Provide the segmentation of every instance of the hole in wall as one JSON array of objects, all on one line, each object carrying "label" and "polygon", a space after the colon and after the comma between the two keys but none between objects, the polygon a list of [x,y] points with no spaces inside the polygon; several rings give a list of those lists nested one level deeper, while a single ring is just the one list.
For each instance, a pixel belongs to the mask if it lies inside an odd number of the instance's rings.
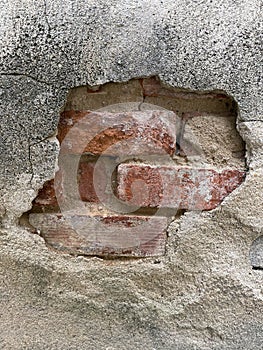
[{"label": "hole in wall", "polygon": [[[80,201],[81,206],[71,212],[73,219],[69,225],[62,216],[65,207],[61,211],[61,200],[57,197],[64,188],[58,188],[54,179],[44,184],[33,204],[32,209],[21,217],[20,223],[29,227],[34,232],[42,235],[48,246],[74,255],[119,256],[142,257],[163,255],[165,251],[166,231],[167,223],[172,218],[180,216],[187,210],[210,210],[214,208],[243,181],[246,169],[245,158],[245,145],[236,129],[236,121],[238,108],[236,102],[222,91],[198,92],[166,86],[155,77],[141,79],[134,79],[125,83],[109,83],[96,87],[82,86],[70,90],[58,126],[58,138],[61,145],[74,127],[76,132],[68,142],[67,162],[77,164],[77,170],[74,174],[76,185],[69,195],[68,203]],[[118,167],[132,164],[140,167],[149,161],[152,166],[144,169],[144,175],[136,179],[140,185],[142,181],[147,186],[137,187],[137,203],[124,204],[125,192],[120,201],[111,203],[111,196],[117,194],[119,183]],[[88,213],[99,222],[106,222],[110,225],[100,233],[104,236],[111,232],[117,241],[125,239],[117,236],[118,229],[124,227],[128,236],[128,228],[135,228],[141,224],[153,220],[149,230],[154,232],[145,240],[141,237],[147,233],[147,224],[144,232],[133,230],[135,237],[124,244],[107,241],[95,235],[87,239],[83,217]],[[171,181],[171,165],[181,169],[176,178],[176,185],[180,190],[180,204],[172,203],[174,194],[172,186],[164,196],[164,187]],[[96,123],[96,119],[106,127],[92,137],[87,145],[78,152],[78,144],[85,136],[85,127],[88,133]],[[128,155],[124,157],[106,151],[116,144],[126,145],[123,149]],[[151,119],[141,132],[137,114]],[[107,128],[107,117],[110,113],[119,122]],[[79,129],[75,127],[84,117],[93,123],[83,124]],[[200,183],[212,186],[205,194],[207,198],[202,195],[203,188]],[[72,221],[75,226],[79,214],[79,218],[77,234],[72,227]],[[132,176],[139,175],[137,167],[134,173],[129,173],[125,181]],[[166,169],[161,175],[163,181],[158,181],[160,169]],[[166,111],[172,111],[176,118],[170,116],[166,115]],[[164,149],[164,155],[154,151],[159,148]],[[142,147],[138,146],[145,136],[146,141]],[[122,190],[128,192],[132,189],[130,185]],[[105,175],[108,171],[110,181],[105,179]],[[162,111],[158,115],[154,115],[154,110]],[[171,132],[174,124],[175,135]],[[92,230],[97,225],[92,222]],[[147,148],[152,142],[154,147]],[[134,153],[129,155],[131,147]],[[144,150],[148,155],[140,154]],[[137,142],[129,142],[134,138]],[[135,199],[133,191],[131,198]],[[124,172],[120,175],[124,178]],[[166,202],[163,197],[168,198]]]}]

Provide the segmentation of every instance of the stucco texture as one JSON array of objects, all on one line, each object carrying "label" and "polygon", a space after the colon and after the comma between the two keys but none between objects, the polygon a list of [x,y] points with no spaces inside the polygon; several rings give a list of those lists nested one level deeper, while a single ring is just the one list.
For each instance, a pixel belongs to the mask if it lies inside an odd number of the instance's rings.
[{"label": "stucco texture", "polygon": [[[147,0],[42,0],[2,0],[0,4],[0,153],[0,215],[1,219],[0,242],[0,310],[0,348],[13,350],[90,349],[208,350],[263,349],[263,273],[261,269],[252,270],[249,258],[251,244],[262,234],[262,192],[263,188],[262,133],[263,116],[262,103],[262,2],[258,0],[233,1]],[[61,255],[48,249],[43,240],[18,226],[18,218],[31,207],[31,203],[46,180],[54,177],[59,149],[56,133],[59,113],[65,102],[69,89],[83,85],[96,86],[110,81],[118,82],[154,75],[159,76],[163,82],[179,88],[203,91],[224,91],[235,99],[239,106],[238,129],[246,143],[248,172],[245,182],[216,209],[207,213],[188,212],[170,224],[166,255],[158,259],[124,260],[109,260]]]}]

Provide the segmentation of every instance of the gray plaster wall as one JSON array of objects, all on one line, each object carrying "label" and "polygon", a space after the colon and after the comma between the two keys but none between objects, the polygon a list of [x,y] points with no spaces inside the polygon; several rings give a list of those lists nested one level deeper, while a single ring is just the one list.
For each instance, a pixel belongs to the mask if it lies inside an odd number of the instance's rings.
[{"label": "gray plaster wall", "polygon": [[[1,269],[1,319],[0,344],[3,349],[169,349],[178,350],[205,349],[262,349],[263,339],[263,275],[261,270],[252,270],[249,258],[251,244],[262,234],[262,206],[263,172],[262,149],[263,138],[262,83],[262,0],[213,1],[125,0],[121,1],[91,0],[2,0],[0,4],[0,193],[1,241],[0,251]],[[41,239],[18,227],[18,218],[31,207],[31,203],[44,182],[54,176],[59,148],[55,135],[59,114],[70,88],[86,84],[96,85],[158,74],[162,81],[179,88],[199,90],[223,90],[234,98],[239,105],[238,129],[246,142],[249,173],[244,183],[217,209],[208,213],[188,213],[170,226],[167,255],[159,259],[124,262],[119,261],[109,262],[95,258],[61,256],[47,249]]]}]

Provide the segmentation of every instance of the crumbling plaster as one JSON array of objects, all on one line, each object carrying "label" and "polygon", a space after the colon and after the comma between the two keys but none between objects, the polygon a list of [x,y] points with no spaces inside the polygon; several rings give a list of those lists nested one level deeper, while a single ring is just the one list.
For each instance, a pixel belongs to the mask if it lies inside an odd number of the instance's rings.
[{"label": "crumbling plaster", "polygon": [[[177,350],[206,349],[262,349],[263,337],[262,271],[252,271],[249,259],[249,252],[252,242],[262,234],[262,122],[262,2],[257,0],[235,1],[226,0],[216,1],[125,0],[121,1],[3,0],[0,4],[0,110],[1,122],[0,155],[0,215],[2,219],[1,240],[1,322],[0,343],[2,348],[11,349],[169,349]],[[237,101],[239,108],[238,129],[246,142],[249,173],[244,183],[217,209],[208,213],[188,213],[170,226],[166,256],[157,261],[153,259],[137,261],[105,261],[95,258],[61,256],[48,250],[40,237],[34,236],[17,226],[17,219],[27,210],[43,183],[54,176],[59,148],[55,136],[59,114],[69,89],[81,85],[98,85],[110,81],[127,81],[131,78],[158,75],[162,81],[173,86],[200,91],[223,90]]]}]

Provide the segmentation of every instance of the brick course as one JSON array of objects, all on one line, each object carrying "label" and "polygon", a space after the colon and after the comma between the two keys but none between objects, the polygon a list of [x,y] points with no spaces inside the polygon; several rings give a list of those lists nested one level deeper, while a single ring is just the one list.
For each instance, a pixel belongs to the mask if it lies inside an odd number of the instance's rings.
[{"label": "brick course", "polygon": [[202,169],[173,166],[169,166],[140,164],[132,163],[134,164],[121,164],[118,168],[118,183],[117,192],[120,199],[131,204],[143,207],[166,207],[191,210],[210,210],[218,206],[227,195],[240,185],[244,177],[244,172],[236,170],[225,170],[218,172],[212,169]]},{"label": "brick course", "polygon": [[43,238],[49,246],[63,252],[74,254],[96,255],[103,256],[144,257],[151,256],[159,256],[164,254],[165,248],[167,219],[163,217],[151,217],[130,215],[124,216],[108,215],[104,216],[100,215],[91,216],[87,215],[74,215],[65,217],[61,214],[54,213],[52,214],[30,214],[29,219],[31,224],[39,229]]},{"label": "brick course", "polygon": [[167,154],[171,155],[175,152],[176,146],[176,114],[172,112],[153,111],[137,112],[109,113],[105,112],[73,111],[62,112],[58,136],[59,141],[62,143],[61,153],[79,154],[88,153],[94,155],[100,155],[103,153],[110,156],[121,155],[137,155],[160,154]]}]

